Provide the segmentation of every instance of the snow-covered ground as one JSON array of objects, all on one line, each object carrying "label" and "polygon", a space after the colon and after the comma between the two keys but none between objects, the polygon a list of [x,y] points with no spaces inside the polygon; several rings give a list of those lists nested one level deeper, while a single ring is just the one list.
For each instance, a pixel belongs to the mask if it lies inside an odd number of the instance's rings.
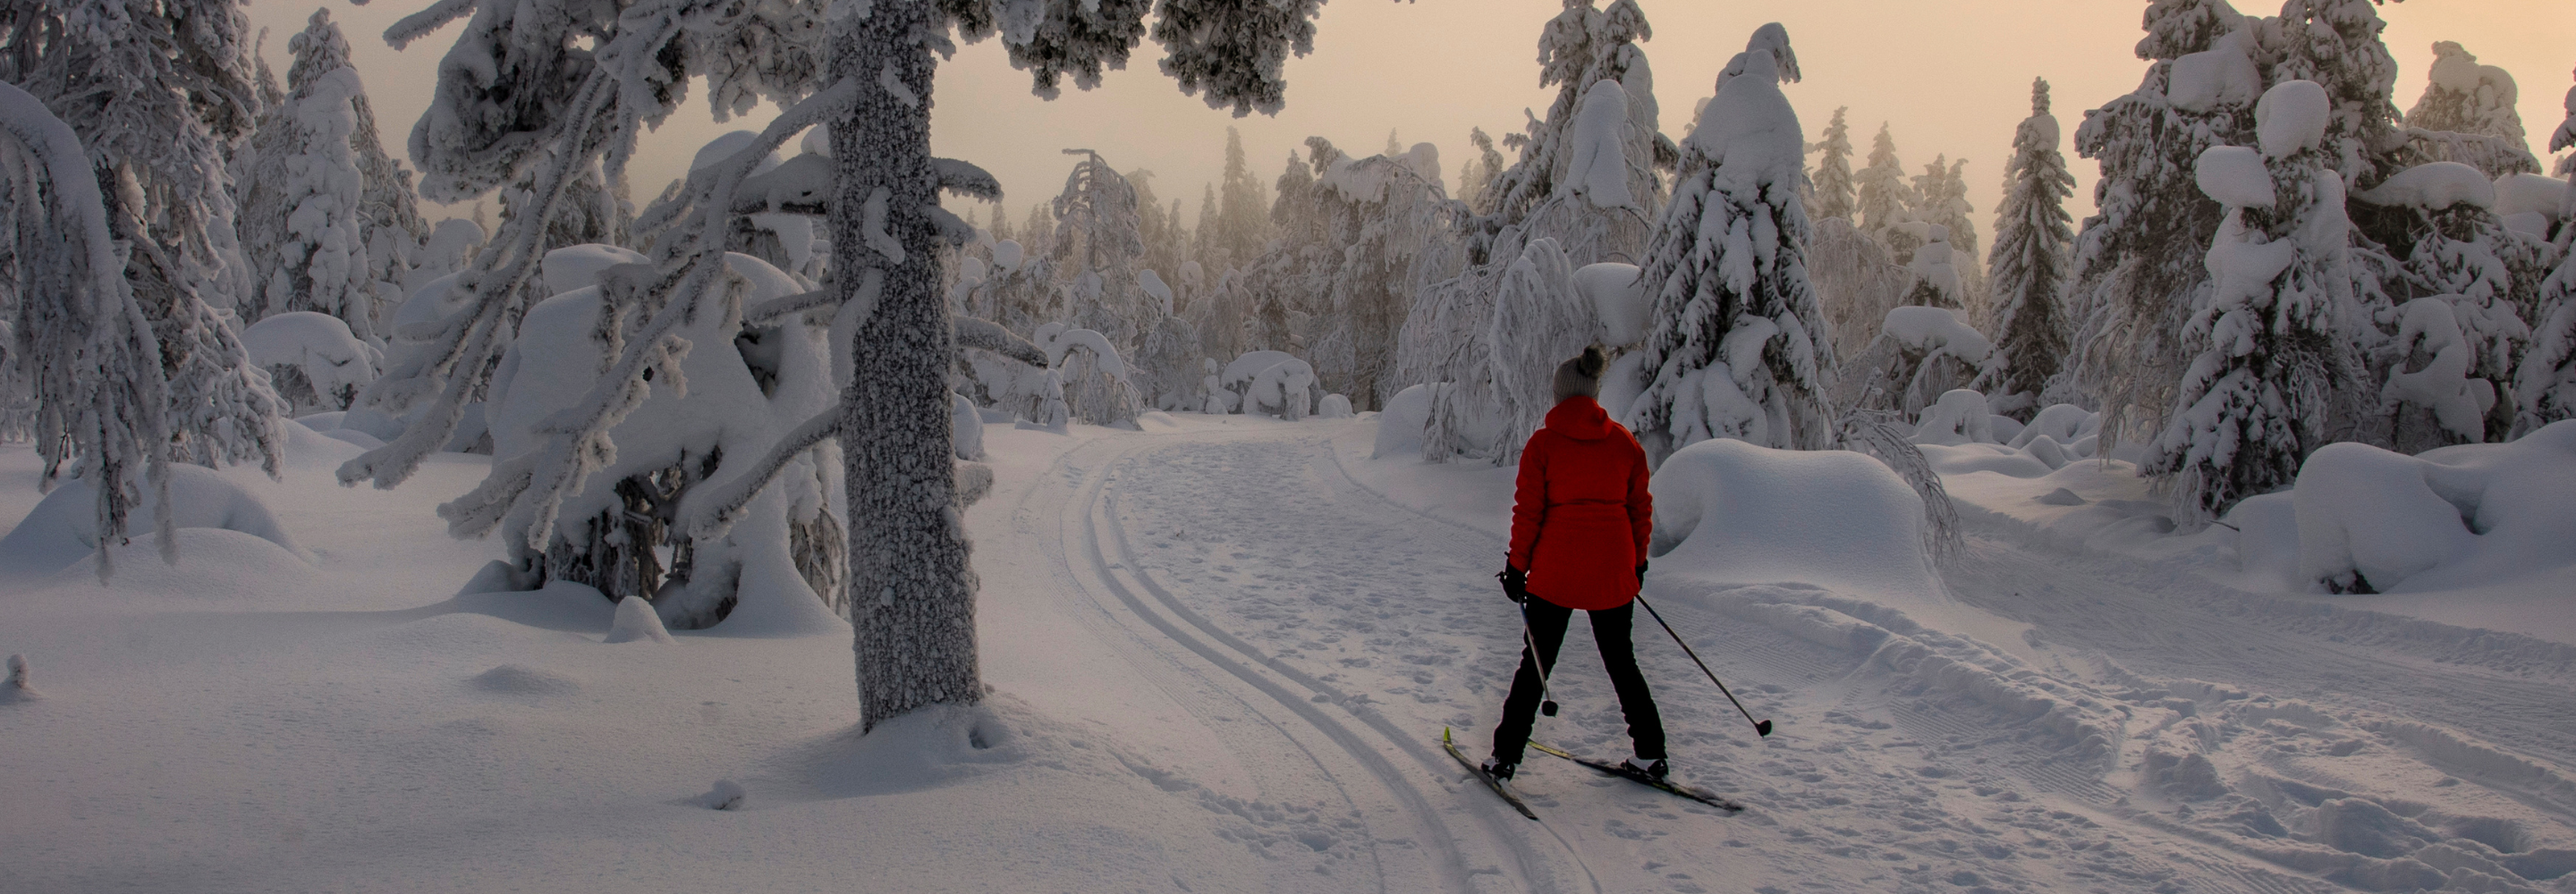
[{"label": "snow-covered ground", "polygon": [[[1877,466],[1709,450],[1657,496],[1697,525],[1655,564],[1648,597],[1776,734],[1761,740],[1658,628],[1637,630],[1640,659],[1664,709],[1678,774],[1752,805],[1726,815],[1535,754],[1518,784],[1544,821],[1513,815],[1438,749],[1444,725],[1481,756],[1514,658],[1518,618],[1496,590],[1511,471],[1371,455],[1377,421],[1181,416],[1139,432],[986,427],[996,487],[965,515],[975,540],[988,705],[906,718],[859,739],[846,631],[776,639],[681,631],[672,642],[604,643],[613,609],[591,590],[452,595],[499,547],[447,539],[431,508],[481,480],[483,458],[444,454],[402,490],[341,489],[329,473],[355,446],[300,433],[284,483],[223,472],[269,508],[300,554],[250,533],[191,527],[171,568],[138,537],[105,587],[85,560],[0,581],[0,653],[24,653],[34,697],[0,696],[0,890],[1087,891],[2544,891],[2576,891],[2576,584],[2565,571],[2462,590],[2369,597],[2300,594],[2242,565],[2235,531],[2170,537],[2134,477],[2096,460],[2049,466],[1991,445],[1929,448],[1969,527],[1966,554],[1935,570]],[[1577,620],[1539,738],[1580,752],[1623,753],[1616,704]],[[0,521],[32,511],[32,455],[0,449]]]}]

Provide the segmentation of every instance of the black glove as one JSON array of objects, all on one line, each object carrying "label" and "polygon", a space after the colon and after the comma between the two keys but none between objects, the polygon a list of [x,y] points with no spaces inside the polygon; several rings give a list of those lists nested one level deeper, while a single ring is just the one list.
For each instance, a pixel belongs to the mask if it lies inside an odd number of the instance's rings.
[{"label": "black glove", "polygon": [[1516,604],[1525,603],[1529,594],[1527,588],[1527,574],[1524,570],[1508,566],[1496,575],[1501,584],[1507,599]]},{"label": "black glove", "polygon": [[1646,574],[1649,567],[1649,560],[1643,557],[1640,557],[1636,566],[1636,574],[1641,581]]}]

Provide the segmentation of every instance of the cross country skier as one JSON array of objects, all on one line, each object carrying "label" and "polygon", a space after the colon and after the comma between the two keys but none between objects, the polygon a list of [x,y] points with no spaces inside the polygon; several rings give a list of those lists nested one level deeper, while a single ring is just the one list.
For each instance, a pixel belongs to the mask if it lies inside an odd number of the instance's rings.
[{"label": "cross country skier", "polygon": [[1631,639],[1632,608],[1645,568],[1652,519],[1647,460],[1637,440],[1598,404],[1599,380],[1607,359],[1596,346],[1557,368],[1553,385],[1557,403],[1525,446],[1519,465],[1508,565],[1500,575],[1507,597],[1523,607],[1525,648],[1484,770],[1497,779],[1510,779],[1524,754],[1538,708],[1574,609],[1588,610],[1596,641],[1627,720],[1635,751],[1627,766],[1657,780],[1668,775],[1664,735],[1656,705],[1637,665]]}]

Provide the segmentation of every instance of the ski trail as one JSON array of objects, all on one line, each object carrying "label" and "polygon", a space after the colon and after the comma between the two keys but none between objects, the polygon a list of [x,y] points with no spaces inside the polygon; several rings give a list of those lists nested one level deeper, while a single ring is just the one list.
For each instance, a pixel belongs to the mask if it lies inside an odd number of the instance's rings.
[{"label": "ski trail", "polygon": [[[1562,890],[1554,869],[1521,838],[1503,832],[1489,809],[1472,811],[1468,840],[1482,847],[1462,846],[1460,832],[1415,784],[1422,770],[1404,768],[1389,760],[1388,751],[1419,760],[1422,746],[1366,705],[1272,659],[1184,607],[1136,566],[1114,515],[1117,485],[1139,459],[1171,446],[1166,442],[1119,439],[1082,447],[1062,458],[1055,473],[1072,486],[1058,513],[1058,541],[1068,574],[1130,638],[1191,657],[1186,671],[1200,685],[1219,686],[1297,745],[1340,798],[1371,828],[1393,823],[1409,827],[1407,835],[1374,834],[1373,854],[1381,890],[1416,890],[1437,886],[1455,891],[1484,891],[1482,880],[1501,878],[1490,858],[1505,857],[1527,890]],[[1390,843],[1412,843],[1428,865],[1411,866],[1387,851]],[[1353,722],[1385,738],[1378,744],[1353,728]],[[1587,890],[1601,890],[1596,879]]]}]

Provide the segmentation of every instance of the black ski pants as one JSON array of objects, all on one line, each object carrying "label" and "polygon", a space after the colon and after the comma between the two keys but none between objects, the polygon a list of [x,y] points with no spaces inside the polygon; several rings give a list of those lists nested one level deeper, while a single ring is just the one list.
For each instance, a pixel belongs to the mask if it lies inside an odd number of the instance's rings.
[{"label": "black ski pants", "polygon": [[[1505,764],[1520,763],[1545,689],[1542,675],[1553,670],[1573,612],[1534,595],[1526,600],[1523,609],[1529,634],[1538,652],[1534,656],[1525,642],[1521,662],[1505,704],[1502,721],[1494,733],[1493,755]],[[1598,649],[1620,702],[1637,755],[1650,759],[1666,757],[1664,732],[1648,686],[1636,664],[1631,633],[1634,602],[1614,608],[1588,611]]]}]

